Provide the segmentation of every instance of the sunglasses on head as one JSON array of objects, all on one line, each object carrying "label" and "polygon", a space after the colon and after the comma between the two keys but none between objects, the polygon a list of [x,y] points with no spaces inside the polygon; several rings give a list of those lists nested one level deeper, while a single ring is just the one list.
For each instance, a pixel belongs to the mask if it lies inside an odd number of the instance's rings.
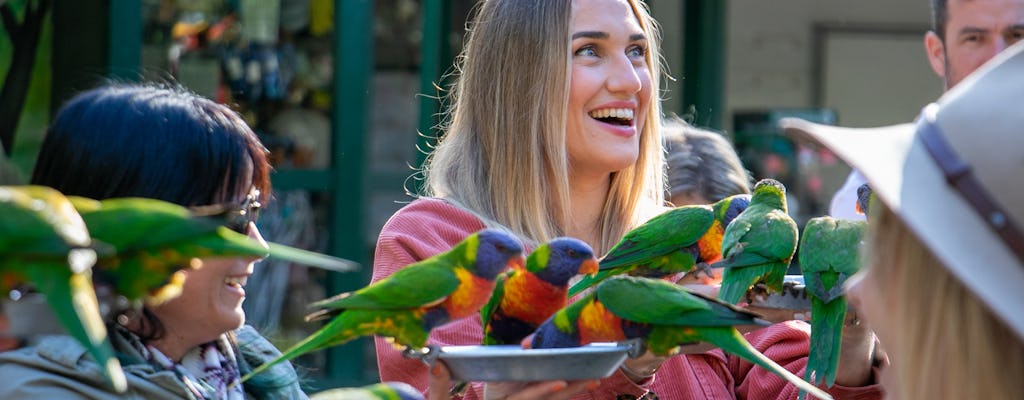
[{"label": "sunglasses on head", "polygon": [[222,220],[222,225],[236,232],[243,234],[248,234],[248,228],[251,223],[255,223],[258,218],[260,209],[262,205],[259,201],[261,191],[253,187],[244,200],[238,203],[230,204],[220,204],[207,206],[191,207],[190,209],[194,215]]}]

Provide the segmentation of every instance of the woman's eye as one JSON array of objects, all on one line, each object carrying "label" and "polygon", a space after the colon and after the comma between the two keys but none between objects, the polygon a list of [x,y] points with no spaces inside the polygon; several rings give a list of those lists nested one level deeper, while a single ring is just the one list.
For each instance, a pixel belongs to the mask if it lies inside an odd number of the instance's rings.
[{"label": "woman's eye", "polygon": [[595,56],[597,55],[596,51],[594,47],[589,45],[586,45],[576,50],[574,54],[576,56]]},{"label": "woman's eye", "polygon": [[637,57],[642,58],[646,56],[648,50],[644,46],[636,45],[631,47],[627,49],[627,55],[632,58]]}]

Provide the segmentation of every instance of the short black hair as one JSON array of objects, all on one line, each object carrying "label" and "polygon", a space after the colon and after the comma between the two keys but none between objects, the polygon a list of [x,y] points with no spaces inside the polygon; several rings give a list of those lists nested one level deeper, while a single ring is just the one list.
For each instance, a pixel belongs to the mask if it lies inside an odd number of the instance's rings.
[{"label": "short black hair", "polygon": [[939,36],[940,39],[944,44],[945,40],[946,25],[948,20],[948,0],[930,0],[931,6],[931,14],[932,24],[931,28],[934,33]]},{"label": "short black hair", "polygon": [[110,84],[81,93],[70,100],[60,109],[46,132],[31,179],[32,184],[50,186],[67,195],[75,195],[99,200],[116,197],[142,197],[158,199],[186,206],[217,204],[245,196],[249,191],[244,169],[248,158],[252,165],[252,183],[265,197],[269,192],[269,163],[265,149],[251,128],[230,108],[178,87],[165,87],[147,84]]}]

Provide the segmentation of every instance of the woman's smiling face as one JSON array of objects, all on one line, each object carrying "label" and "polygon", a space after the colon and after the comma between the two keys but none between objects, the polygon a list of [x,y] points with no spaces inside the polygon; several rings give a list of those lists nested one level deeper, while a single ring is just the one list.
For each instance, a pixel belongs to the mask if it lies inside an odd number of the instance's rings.
[{"label": "woman's smiling face", "polygon": [[639,155],[639,137],[649,109],[652,83],[647,58],[647,37],[627,0],[574,0],[571,27],[571,78],[566,139],[571,169],[575,175],[596,173],[607,174],[627,168],[635,163]]}]

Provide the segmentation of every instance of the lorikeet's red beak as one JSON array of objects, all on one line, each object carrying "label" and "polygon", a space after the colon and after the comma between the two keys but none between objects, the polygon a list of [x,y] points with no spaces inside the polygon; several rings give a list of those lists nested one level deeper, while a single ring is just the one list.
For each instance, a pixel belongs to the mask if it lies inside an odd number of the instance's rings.
[{"label": "lorikeet's red beak", "polygon": [[515,268],[521,270],[525,268],[525,257],[521,254],[517,256],[510,259],[507,265],[509,267]]},{"label": "lorikeet's red beak", "polygon": [[592,258],[584,261],[581,265],[579,272],[580,274],[595,275],[599,270],[599,263],[596,258]]}]

